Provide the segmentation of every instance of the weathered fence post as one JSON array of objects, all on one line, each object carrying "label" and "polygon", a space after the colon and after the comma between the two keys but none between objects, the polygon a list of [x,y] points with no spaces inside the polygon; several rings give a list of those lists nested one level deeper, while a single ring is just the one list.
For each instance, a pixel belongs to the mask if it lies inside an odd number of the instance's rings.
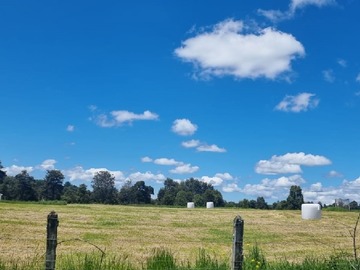
[{"label": "weathered fence post", "polygon": [[233,238],[232,259],[231,266],[231,270],[242,270],[243,258],[243,242],[244,224],[244,220],[239,216],[237,216],[234,220],[234,227],[233,231],[234,233]]},{"label": "weathered fence post", "polygon": [[57,237],[58,217],[59,216],[53,211],[48,215],[47,220],[47,238],[46,251],[45,266],[45,270],[55,270],[56,258]]}]

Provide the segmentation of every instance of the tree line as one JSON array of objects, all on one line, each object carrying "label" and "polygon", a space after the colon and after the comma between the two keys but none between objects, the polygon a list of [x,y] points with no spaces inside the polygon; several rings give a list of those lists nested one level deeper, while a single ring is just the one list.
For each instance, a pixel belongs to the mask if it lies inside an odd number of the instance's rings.
[{"label": "tree line", "polygon": [[[0,193],[5,200],[29,201],[47,201],[60,200],[70,203],[79,203],[83,204],[90,203],[117,204],[154,204],[172,206],[186,206],[187,202],[194,202],[196,206],[205,206],[207,202],[214,202],[215,207],[233,207],[259,209],[299,210],[304,201],[301,187],[294,185],[290,187],[289,194],[285,200],[279,201],[269,204],[265,201],[264,197],[259,197],[255,200],[243,199],[238,202],[228,202],[224,200],[221,193],[210,184],[191,178],[181,182],[168,178],[164,182],[164,186],[158,191],[157,198],[153,200],[154,188],[146,185],[144,181],[139,181],[135,182],[127,181],[119,190],[115,186],[115,178],[109,171],[101,171],[96,173],[93,178],[91,184],[92,190],[88,189],[88,186],[84,184],[77,186],[72,184],[68,181],[64,183],[65,178],[61,171],[57,170],[47,170],[45,177],[42,179],[35,179],[25,170],[14,176],[7,176],[0,161]],[[349,208],[354,209],[359,209],[360,207],[356,201],[350,203]],[[319,203],[323,207],[328,207]]]}]

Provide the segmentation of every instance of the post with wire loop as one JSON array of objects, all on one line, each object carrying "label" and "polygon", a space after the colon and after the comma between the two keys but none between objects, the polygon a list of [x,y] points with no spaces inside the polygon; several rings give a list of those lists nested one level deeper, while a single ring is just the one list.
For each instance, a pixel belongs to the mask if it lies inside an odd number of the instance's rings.
[{"label": "post with wire loop", "polygon": [[57,235],[57,228],[59,223],[58,218],[58,216],[55,211],[51,211],[53,212],[50,212],[47,218],[47,236],[46,251],[45,266],[45,270],[55,270],[56,260]]},{"label": "post with wire loop", "polygon": [[244,220],[239,216],[237,216],[234,220],[233,238],[232,259],[231,266],[231,270],[241,270],[243,269],[242,264],[243,266],[243,244],[244,224]]}]

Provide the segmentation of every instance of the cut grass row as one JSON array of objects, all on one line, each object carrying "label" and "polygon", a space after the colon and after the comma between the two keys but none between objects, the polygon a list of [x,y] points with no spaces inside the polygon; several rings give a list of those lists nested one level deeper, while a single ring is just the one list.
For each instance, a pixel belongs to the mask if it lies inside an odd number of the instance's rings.
[{"label": "cut grass row", "polygon": [[45,250],[46,218],[50,211],[55,210],[59,216],[58,240],[59,244],[57,250],[59,258],[65,258],[69,256],[84,256],[88,254],[97,253],[100,249],[105,252],[107,257],[125,257],[131,262],[141,265],[145,264],[153,255],[152,250],[171,250],[171,254],[177,262],[196,262],[199,250],[206,250],[207,254],[219,261],[229,263],[231,256],[231,251],[233,232],[233,220],[239,214],[245,221],[244,245],[245,255],[249,254],[254,245],[259,246],[270,263],[284,259],[290,262],[298,262],[310,257],[327,258],[339,253],[351,254],[353,250],[351,238],[349,232],[354,226],[358,213],[348,212],[324,212],[321,220],[306,221],[301,219],[300,211],[271,211],[217,208],[213,209],[191,209],[148,207],[96,205],[53,205],[5,203],[0,203],[0,261],[4,262],[8,260],[29,262],[35,258],[41,258]]}]

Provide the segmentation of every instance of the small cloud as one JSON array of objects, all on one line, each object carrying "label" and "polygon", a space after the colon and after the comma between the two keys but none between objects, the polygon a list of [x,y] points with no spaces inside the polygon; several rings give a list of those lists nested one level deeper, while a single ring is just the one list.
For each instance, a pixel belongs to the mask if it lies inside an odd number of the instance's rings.
[{"label": "small cloud", "polygon": [[241,190],[240,186],[239,188],[238,185],[236,183],[232,183],[230,184],[225,185],[222,187],[222,191],[223,191],[227,193],[236,192],[240,192]]},{"label": "small cloud", "polygon": [[193,173],[199,170],[199,167],[197,166],[191,166],[191,164],[183,164],[178,166],[174,169],[170,170],[171,173],[176,174],[186,174]]},{"label": "small cloud", "polygon": [[274,79],[287,72],[291,72],[291,62],[298,57],[305,56],[305,51],[303,45],[290,34],[284,33],[273,28],[256,29],[253,33],[244,33],[244,29],[247,29],[243,22],[231,19],[227,19],[213,26],[211,31],[207,32],[202,32],[193,37],[182,42],[182,46],[175,50],[175,55],[186,62],[192,63],[195,69],[195,73],[202,78],[232,76],[238,79],[246,78],[255,79],[263,77],[270,79]]},{"label": "small cloud", "polygon": [[187,119],[177,119],[173,122],[172,131],[175,133],[179,135],[185,136],[192,135],[196,132],[198,127],[189,120]]},{"label": "small cloud", "polygon": [[145,120],[156,120],[158,119],[158,115],[149,111],[145,111],[141,114],[135,114],[135,113],[123,110],[118,110],[120,111],[112,111],[109,116],[105,114],[102,114],[98,115],[94,118],[97,125],[101,127],[111,127],[120,126],[126,123],[130,124],[134,121]]},{"label": "small cloud", "polygon": [[343,176],[342,174],[334,170],[331,170],[327,175],[328,178],[342,178]]},{"label": "small cloud", "polygon": [[333,83],[335,81],[335,77],[333,73],[333,70],[329,69],[330,70],[325,70],[321,73],[323,73],[324,80],[330,83]]},{"label": "small cloud", "polygon": [[163,158],[158,158],[160,159],[155,159],[154,162],[155,164],[160,165],[172,166],[175,165],[184,164],[181,162],[177,161],[173,159]]},{"label": "small cloud", "polygon": [[141,161],[145,163],[152,162],[153,160],[149,157],[146,156],[146,157],[141,158]]},{"label": "small cloud", "polygon": [[52,159],[48,159],[44,161],[37,167],[40,168],[42,170],[53,170],[55,169],[55,165],[57,162],[56,160]]},{"label": "small cloud", "polygon": [[360,73],[359,73],[356,78],[356,81],[359,82],[360,82]]},{"label": "small cloud", "polygon": [[345,68],[346,66],[347,68],[347,64],[346,60],[342,59],[338,59],[338,63],[340,66]]},{"label": "small cloud", "polygon": [[68,125],[66,130],[69,132],[73,132],[75,130],[75,126],[73,125]]},{"label": "small cloud", "polygon": [[200,142],[199,140],[192,140],[188,141],[182,142],[182,146],[186,148],[194,148],[198,146],[199,146]]},{"label": "small cloud", "polygon": [[221,153],[226,152],[226,149],[218,147],[217,145],[213,144],[211,145],[201,145],[196,148],[199,152],[216,152]]},{"label": "small cloud", "polygon": [[315,94],[307,93],[301,93],[296,96],[286,96],[275,108],[276,110],[288,112],[292,112],[297,113],[302,111],[306,111],[309,109],[315,108],[317,107],[319,103],[319,99],[312,98],[316,95]]},{"label": "small cloud", "polygon": [[129,175],[126,179],[126,181],[138,182],[139,181],[149,181],[153,180],[160,183],[166,180],[166,177],[162,174],[154,174],[150,172],[140,173],[142,172],[137,172]]}]

